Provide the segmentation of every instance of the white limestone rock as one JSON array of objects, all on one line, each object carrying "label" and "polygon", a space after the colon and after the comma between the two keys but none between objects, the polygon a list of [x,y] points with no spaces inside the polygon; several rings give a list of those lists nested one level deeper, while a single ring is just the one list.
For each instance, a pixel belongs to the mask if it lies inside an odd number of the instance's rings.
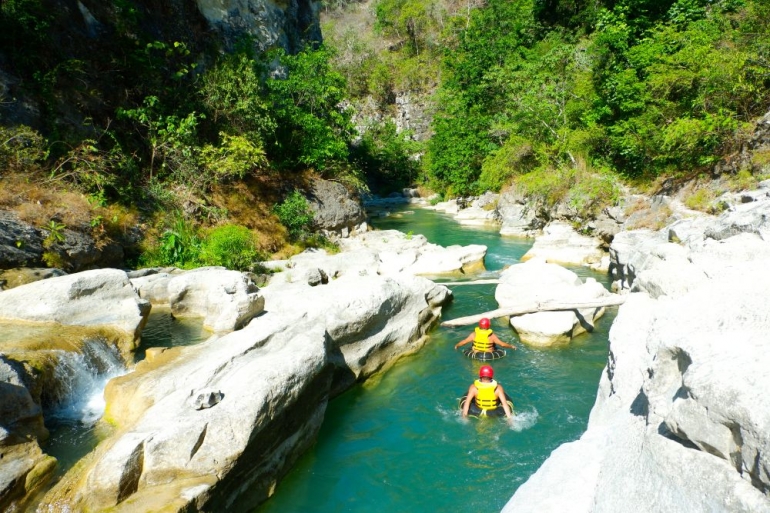
[{"label": "white limestone rock", "polygon": [[169,280],[167,287],[172,314],[177,317],[204,317],[204,327],[216,333],[221,333],[239,329],[264,310],[264,299],[258,292],[258,288],[245,273],[218,268],[201,268],[184,273]]},{"label": "white limestone rock", "polygon": [[[510,307],[546,301],[573,302],[587,301],[607,296],[609,292],[595,280],[589,277],[584,284],[575,273],[556,264],[549,263],[541,258],[534,258],[524,263],[513,265],[501,273],[500,281],[495,291],[495,296],[500,308]],[[592,328],[595,322],[604,312],[604,308],[589,308],[578,311],[541,312],[511,317],[510,323],[523,342],[539,346],[546,346],[568,342],[576,335]]]},{"label": "white limestone rock", "polygon": [[496,208],[500,195],[489,192],[487,192],[481,196],[473,199],[468,207],[464,208],[455,214],[454,218],[458,223],[466,225],[476,225],[481,226],[491,224],[497,224],[501,221]]},{"label": "white limestone rock", "polygon": [[683,220],[660,232],[623,232],[613,242],[613,257],[626,286],[641,293],[632,293],[620,310],[610,333],[610,352],[586,433],[576,442],[556,450],[541,468],[516,493],[503,511],[544,511],[607,512],[621,511],[734,512],[770,512],[770,399],[766,393],[770,386],[770,354],[767,334],[770,330],[770,309],[766,306],[770,284],[770,246],[762,235],[767,206],[755,201],[717,218]]},{"label": "white limestone rock", "polygon": [[102,326],[109,327],[125,334],[125,339],[121,344],[122,348],[129,350],[135,347],[152,305],[147,300],[141,299],[131,284],[125,272],[117,269],[99,269],[55,277],[21,286],[10,290],[0,292],[0,319],[12,321],[25,321],[82,326]]},{"label": "white limestone rock", "polygon": [[379,230],[365,233],[341,242],[341,247],[349,252],[367,255],[366,259],[376,262],[376,265],[367,267],[363,270],[385,275],[404,273],[416,275],[436,275],[462,272],[469,269],[482,268],[487,248],[482,245],[454,246],[444,247],[430,243],[421,235],[409,236],[395,230]]},{"label": "white limestone rock", "polygon": [[600,265],[605,254],[601,247],[601,241],[595,238],[578,234],[569,223],[562,222],[551,222],[543,230],[543,234],[536,237],[535,243],[522,258],[522,262],[537,257],[541,257],[552,263],[557,263],[579,265]]}]

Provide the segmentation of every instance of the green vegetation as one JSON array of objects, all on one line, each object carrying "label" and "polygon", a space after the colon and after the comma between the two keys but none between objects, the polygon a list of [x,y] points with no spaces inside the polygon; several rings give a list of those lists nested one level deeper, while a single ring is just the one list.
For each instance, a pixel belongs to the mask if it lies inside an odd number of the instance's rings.
[{"label": "green vegetation", "polygon": [[553,166],[575,165],[576,159],[584,159],[593,166],[606,167],[624,177],[650,179],[661,174],[699,169],[711,165],[729,150],[736,133],[770,103],[770,63],[766,58],[768,9],[759,2],[708,2],[695,0],[659,2],[636,0],[602,3],[581,9],[568,2],[553,1],[547,11],[532,3],[491,0],[485,8],[476,10],[443,62],[446,76],[440,92],[444,100],[434,123],[436,134],[429,146],[427,178],[460,194],[478,192],[486,188],[497,189],[513,177]]},{"label": "green vegetation", "polygon": [[263,254],[262,256],[257,249],[253,233],[243,226],[229,225],[225,225],[214,228],[203,241],[201,251],[201,260],[208,265],[223,266],[229,269],[245,271],[254,269],[256,263],[266,260]]},{"label": "green vegetation", "polygon": [[274,207],[274,211],[281,223],[287,230],[291,239],[296,240],[308,235],[309,229],[313,220],[313,214],[306,199],[300,192],[295,190],[282,202],[278,204]]},{"label": "green vegetation", "polygon": [[192,224],[178,214],[172,225],[165,229],[155,243],[148,247],[142,255],[140,264],[144,266],[171,266],[187,269],[202,266],[221,266],[235,270],[245,271],[257,269],[260,263],[266,259],[265,255],[257,249],[257,241],[253,232],[242,226],[227,224],[211,228],[202,233]]},{"label": "green vegetation", "polygon": [[[349,79],[349,95],[371,95],[384,108],[392,108],[396,91],[426,92],[435,84],[433,130],[415,180],[450,197],[498,190],[512,184],[548,202],[560,197],[579,209],[594,209],[597,202],[614,201],[619,181],[648,183],[662,176],[697,175],[739,147],[749,125],[770,103],[770,6],[760,0],[601,0],[593,3],[562,0],[490,0],[482,2],[374,0],[376,19],[370,30],[387,40],[379,45],[360,30],[354,33],[339,28],[331,17],[328,42],[343,50],[335,63]],[[435,78],[405,87],[413,67],[408,63],[428,55],[441,66],[428,68]],[[388,69],[387,81],[376,78],[377,88],[360,77],[377,77],[379,68]],[[346,7],[346,19],[354,19],[354,8]]]},{"label": "green vegetation", "polygon": [[363,172],[371,188],[383,194],[401,190],[415,182],[419,175],[420,168],[419,163],[413,156],[421,150],[422,145],[411,139],[411,135],[408,131],[398,132],[394,123],[389,120],[385,122],[372,124],[364,133],[360,141],[353,149],[351,154],[355,163]]},{"label": "green vegetation", "polygon": [[[381,143],[371,138],[351,155],[351,146],[355,133],[350,111],[343,107],[347,89],[346,77],[330,66],[334,51],[310,40],[293,55],[280,50],[256,55],[254,41],[240,40],[228,51],[223,51],[219,38],[180,25],[178,20],[149,18],[150,13],[131,0],[117,0],[92,7],[106,34],[99,52],[92,52],[92,41],[80,33],[73,35],[68,14],[49,10],[33,0],[10,0],[0,4],[0,41],[4,49],[4,70],[24,84],[22,94],[39,105],[41,125],[38,130],[1,120],[0,125],[0,171],[19,173],[14,183],[36,183],[41,190],[53,184],[60,190],[75,190],[93,201],[87,227],[109,239],[101,207],[138,205],[142,219],[165,229],[148,231],[143,264],[189,266],[211,260],[223,260],[203,251],[201,234],[224,222],[248,226],[252,236],[275,252],[290,240],[279,241],[278,218],[270,215],[272,205],[281,201],[285,186],[304,189],[309,175],[331,178],[356,187],[366,187],[359,161],[398,166],[391,174],[413,176],[417,172],[397,154],[399,143],[389,131]],[[266,221],[253,221],[242,208],[236,216],[228,210],[230,190],[257,200]],[[288,235],[303,238],[304,243],[328,245],[326,241],[298,233],[292,224]],[[2,204],[15,207],[15,190],[0,195]],[[52,211],[33,216],[50,218],[55,211],[54,201],[41,206]],[[223,261],[223,265],[242,267],[242,263]],[[13,104],[16,99],[0,98],[4,103]]]},{"label": "green vegetation", "polygon": [[[284,190],[305,190],[308,176],[320,176],[385,193],[418,184],[447,198],[513,186],[547,204],[564,201],[585,216],[618,199],[620,182],[649,183],[666,176],[696,176],[739,148],[752,122],[770,103],[770,4],[762,0],[484,0],[372,0],[365,4],[344,0],[326,3],[325,46],[311,41],[290,54],[278,49],[256,55],[254,41],[244,39],[225,49],[219,39],[201,31],[180,30],[176,20],[151,18],[131,0],[117,0],[92,6],[107,34],[98,53],[91,50],[92,39],[72,32],[68,16],[32,0],[8,0],[0,4],[0,34],[5,72],[21,85],[13,92],[38,107],[40,125],[33,129],[5,118],[0,124],[0,171],[19,175],[11,181],[19,189],[0,191],[0,204],[18,206],[19,190],[31,201],[24,215],[43,228],[58,208],[55,201],[39,202],[24,184],[78,194],[90,204],[62,222],[110,238],[125,234],[136,214],[152,226],[141,262],[185,266],[217,261],[240,269],[260,251],[276,252],[295,243],[325,245],[325,241],[310,236],[311,217],[297,192],[285,197]],[[431,138],[417,143],[414,133],[396,130],[397,98],[430,96]],[[729,188],[755,183],[770,159],[759,152],[749,168],[732,178]],[[104,221],[137,206],[131,222]],[[224,259],[225,246],[242,255]],[[259,203],[259,217],[245,206]],[[0,98],[11,106],[16,98]]]}]

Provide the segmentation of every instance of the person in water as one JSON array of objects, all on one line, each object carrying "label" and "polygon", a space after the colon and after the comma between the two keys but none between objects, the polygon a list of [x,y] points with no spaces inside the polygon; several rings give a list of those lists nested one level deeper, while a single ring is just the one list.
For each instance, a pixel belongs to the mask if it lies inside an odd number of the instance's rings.
[{"label": "person in water", "polygon": [[467,337],[453,347],[456,349],[466,344],[473,342],[472,351],[470,357],[478,353],[496,353],[498,346],[507,348],[516,349],[516,347],[500,340],[493,332],[490,328],[490,320],[487,318],[482,318],[479,322],[479,326]]},{"label": "person in water", "polygon": [[503,387],[493,379],[494,375],[493,367],[484,364],[479,371],[479,379],[470,385],[467,395],[462,405],[462,416],[466,418],[472,407],[482,415],[489,416],[491,412],[497,413],[496,409],[502,407],[506,417],[510,418],[512,414],[511,405],[508,401]]}]

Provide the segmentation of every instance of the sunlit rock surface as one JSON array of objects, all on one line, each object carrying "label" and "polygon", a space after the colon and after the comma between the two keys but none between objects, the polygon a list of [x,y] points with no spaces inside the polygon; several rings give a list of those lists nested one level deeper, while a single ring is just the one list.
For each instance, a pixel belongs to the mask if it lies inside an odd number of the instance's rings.
[{"label": "sunlit rock surface", "polygon": [[770,512],[770,372],[770,307],[770,242],[768,238],[769,200],[757,200],[715,217],[682,220],[658,232],[638,231],[618,234],[611,248],[618,287],[632,292],[620,310],[610,333],[610,352],[586,433],[577,441],[558,447],[541,468],[515,493],[503,512],[558,512],[671,511]]},{"label": "sunlit rock surface", "polygon": [[[426,332],[438,319],[442,306],[452,298],[449,289],[403,270],[414,266],[390,266],[380,274],[379,244],[370,248],[364,240],[357,246],[331,256],[320,250],[299,255],[277,265],[282,268],[261,291],[265,310],[240,330],[213,337],[201,344],[152,352],[152,358],[138,364],[134,372],[111,381],[105,392],[107,403],[106,419],[117,426],[119,434],[103,442],[78,470],[67,475],[44,499],[42,510],[99,510],[112,508],[143,511],[162,510],[250,511],[271,494],[277,482],[314,440],[324,416],[328,400],[352,385],[393,364],[398,357],[418,350],[427,341]],[[420,241],[392,236],[388,246],[395,252]],[[215,394],[217,399],[208,408],[197,408],[194,400],[203,393]],[[328,277],[326,283],[308,284],[307,275],[320,270]],[[159,297],[164,296],[156,279],[143,282]],[[462,251],[451,252],[459,263]],[[182,274],[203,277],[205,272]]]},{"label": "sunlit rock surface", "polygon": [[8,321],[20,321],[96,327],[101,326],[109,327],[126,334],[121,349],[130,350],[135,347],[150,309],[150,303],[140,298],[131,284],[126,273],[116,269],[99,269],[49,279],[32,283],[9,290],[0,292],[0,319]]},{"label": "sunlit rock surface", "polygon": [[556,263],[591,266],[599,270],[607,270],[608,261],[602,266],[602,259],[605,253],[600,246],[600,241],[596,238],[578,234],[570,224],[563,222],[551,222],[543,230],[543,234],[536,237],[534,244],[522,258],[522,262],[537,257],[541,257],[552,263]]},{"label": "sunlit rock surface", "polygon": [[[495,298],[501,308],[547,301],[570,302],[585,302],[610,295],[601,284],[590,278],[584,283],[574,272],[540,258],[534,258],[524,263],[513,265],[501,273],[500,282],[495,291]],[[511,317],[510,324],[516,331],[522,342],[537,346],[546,346],[567,343],[576,335],[592,329],[596,320],[605,312],[603,306],[569,311],[541,312]]]}]

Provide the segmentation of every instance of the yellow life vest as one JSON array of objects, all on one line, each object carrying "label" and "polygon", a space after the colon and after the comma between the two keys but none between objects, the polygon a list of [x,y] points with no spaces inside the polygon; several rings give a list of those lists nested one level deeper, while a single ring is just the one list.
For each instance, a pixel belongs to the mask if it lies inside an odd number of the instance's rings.
[{"label": "yellow life vest", "polygon": [[492,329],[482,329],[476,326],[475,331],[475,336],[473,346],[473,351],[484,352],[490,352],[495,350],[495,346],[493,342],[489,341],[489,337],[492,333]]},{"label": "yellow life vest", "polygon": [[483,382],[477,379],[474,383],[477,389],[477,393],[475,398],[475,402],[478,407],[483,410],[493,410],[497,408],[497,403],[498,401],[495,392],[498,385],[494,379],[490,382]]}]

